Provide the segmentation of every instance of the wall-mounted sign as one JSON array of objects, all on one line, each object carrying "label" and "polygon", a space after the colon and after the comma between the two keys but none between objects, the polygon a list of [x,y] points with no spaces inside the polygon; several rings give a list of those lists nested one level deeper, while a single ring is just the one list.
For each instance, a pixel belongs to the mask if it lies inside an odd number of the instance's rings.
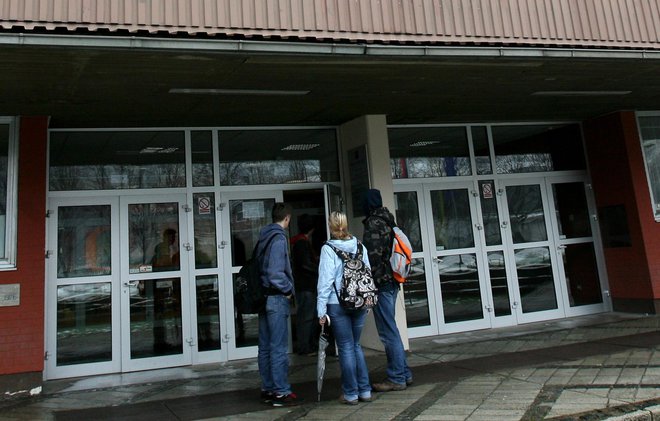
[{"label": "wall-mounted sign", "polygon": [[482,186],[482,197],[485,199],[492,199],[493,197],[493,185],[490,183],[483,183]]},{"label": "wall-mounted sign", "polygon": [[198,212],[200,215],[205,214],[210,214],[211,212],[211,201],[209,197],[203,196],[198,198]]},{"label": "wall-mounted sign", "polygon": [[6,284],[4,285],[0,285],[0,307],[13,306],[18,306],[20,303],[20,284]]}]

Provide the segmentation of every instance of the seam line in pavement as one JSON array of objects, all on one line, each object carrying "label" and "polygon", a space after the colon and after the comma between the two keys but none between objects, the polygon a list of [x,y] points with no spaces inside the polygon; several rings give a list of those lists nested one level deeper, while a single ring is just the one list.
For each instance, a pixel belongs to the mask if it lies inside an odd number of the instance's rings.
[{"label": "seam line in pavement", "polygon": [[430,390],[406,409],[391,420],[396,421],[408,421],[413,420],[436,402],[457,384],[456,382],[443,382]]}]

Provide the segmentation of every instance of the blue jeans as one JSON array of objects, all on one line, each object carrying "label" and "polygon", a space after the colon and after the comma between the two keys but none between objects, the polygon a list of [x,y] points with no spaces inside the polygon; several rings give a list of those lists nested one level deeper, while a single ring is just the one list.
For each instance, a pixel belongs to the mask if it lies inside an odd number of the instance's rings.
[{"label": "blue jeans", "polygon": [[267,298],[265,313],[259,313],[259,331],[258,362],[259,370],[262,381],[262,390],[272,392],[279,395],[292,393],[288,378],[289,359],[288,354],[288,320],[290,312],[290,303],[288,298],[283,295],[274,295]]},{"label": "blue jeans", "polygon": [[315,317],[316,311],[316,294],[311,291],[300,291],[296,293],[296,302],[297,306],[296,317],[296,329],[298,345],[297,353],[302,354],[307,354],[316,350],[318,344],[317,339],[314,334],[318,325],[317,318]]},{"label": "blue jeans", "polygon": [[405,384],[407,380],[412,380],[412,373],[407,364],[406,355],[395,319],[395,314],[397,295],[399,291],[399,284],[396,282],[391,282],[379,287],[378,298],[378,303],[374,310],[374,317],[379,336],[384,346],[387,359],[387,366],[386,373],[388,380],[394,383],[401,384]]},{"label": "blue jeans", "polygon": [[366,361],[360,343],[360,338],[367,314],[367,310],[357,311],[346,311],[338,304],[328,304],[327,310],[339,352],[339,358],[341,373],[342,389],[345,399],[350,401],[358,399],[358,397],[365,398],[371,397],[371,389]]}]

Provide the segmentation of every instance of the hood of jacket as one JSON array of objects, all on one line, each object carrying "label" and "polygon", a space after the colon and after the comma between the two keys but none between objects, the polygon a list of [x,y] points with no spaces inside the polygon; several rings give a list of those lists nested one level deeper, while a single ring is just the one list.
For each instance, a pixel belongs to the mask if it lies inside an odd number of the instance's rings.
[{"label": "hood of jacket", "polygon": [[341,250],[349,253],[353,253],[353,254],[357,252],[357,241],[356,237],[352,236],[349,240],[332,239],[328,240],[328,243],[337,248]]}]

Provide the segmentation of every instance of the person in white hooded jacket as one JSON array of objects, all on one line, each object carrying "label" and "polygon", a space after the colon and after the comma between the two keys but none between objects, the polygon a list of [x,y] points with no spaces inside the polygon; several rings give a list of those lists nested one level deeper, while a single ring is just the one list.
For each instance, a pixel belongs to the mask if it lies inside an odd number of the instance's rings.
[{"label": "person in white hooded jacket", "polygon": [[[321,250],[317,291],[317,310],[320,325],[329,324],[334,334],[337,343],[341,371],[342,391],[339,401],[345,404],[354,405],[361,401],[366,402],[371,401],[371,387],[365,358],[360,343],[360,338],[368,310],[346,310],[339,305],[338,293],[341,289],[343,278],[343,261],[329,245],[325,244]],[[369,266],[368,254],[366,248],[361,244],[348,231],[347,219],[346,215],[340,212],[332,212],[328,220],[331,237],[328,243],[340,250],[353,254],[357,252],[358,243],[363,248],[362,253],[364,263]]]}]

